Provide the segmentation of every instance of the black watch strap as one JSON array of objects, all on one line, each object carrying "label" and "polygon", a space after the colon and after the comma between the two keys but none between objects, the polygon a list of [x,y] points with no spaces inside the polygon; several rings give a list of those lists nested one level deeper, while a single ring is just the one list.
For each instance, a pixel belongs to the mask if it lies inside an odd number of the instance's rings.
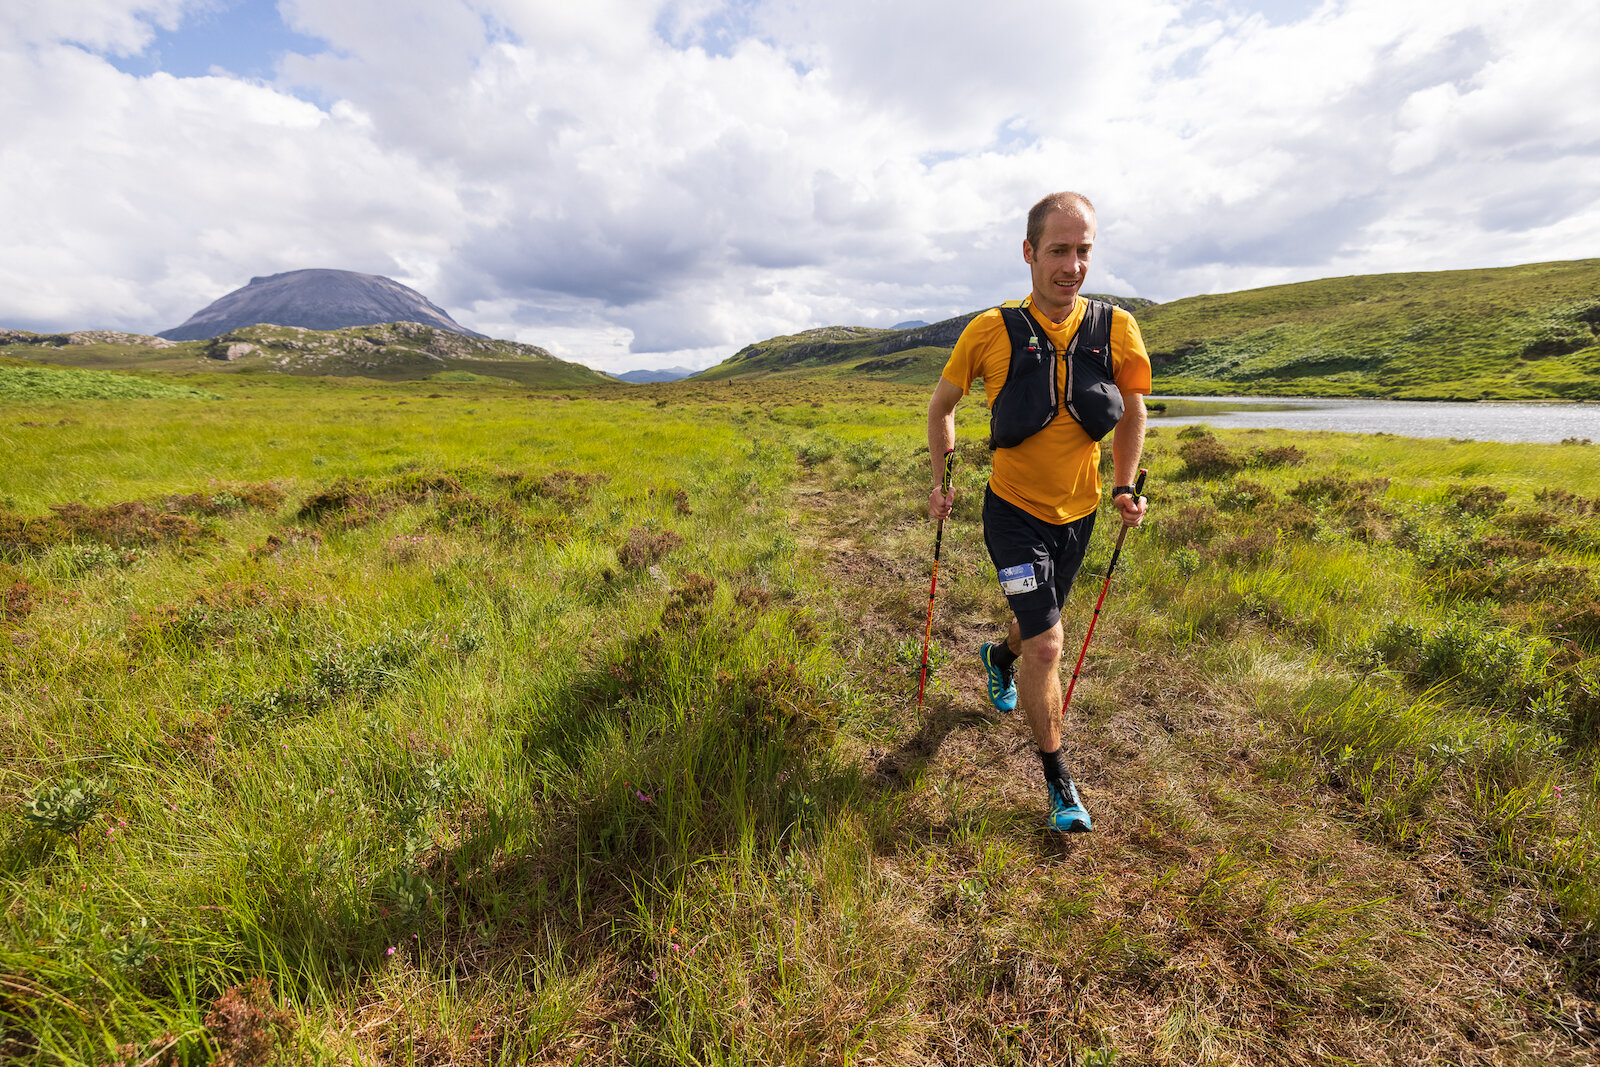
[{"label": "black watch strap", "polygon": [[1111,496],[1113,499],[1118,496],[1125,494],[1130,495],[1136,495],[1135,487],[1131,485],[1118,485],[1113,488]]}]

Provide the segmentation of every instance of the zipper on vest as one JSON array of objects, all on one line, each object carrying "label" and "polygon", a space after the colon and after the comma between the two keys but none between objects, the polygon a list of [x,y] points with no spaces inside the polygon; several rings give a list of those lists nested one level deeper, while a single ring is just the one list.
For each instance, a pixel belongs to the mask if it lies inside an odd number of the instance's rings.
[{"label": "zipper on vest", "polygon": [[1075,420],[1081,424],[1082,420],[1073,405],[1074,367],[1073,351],[1077,338],[1075,334],[1073,339],[1062,352],[1062,357],[1066,363],[1067,370],[1065,391],[1063,395],[1062,403]]}]

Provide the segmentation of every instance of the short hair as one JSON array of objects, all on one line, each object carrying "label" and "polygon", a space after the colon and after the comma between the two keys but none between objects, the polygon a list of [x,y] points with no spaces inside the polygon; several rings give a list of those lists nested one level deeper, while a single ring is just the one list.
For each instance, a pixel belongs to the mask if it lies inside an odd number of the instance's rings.
[{"label": "short hair", "polygon": [[1071,191],[1062,191],[1045,196],[1032,207],[1028,213],[1026,238],[1030,246],[1037,249],[1046,222],[1049,216],[1060,210],[1078,210],[1091,220],[1098,220],[1094,205],[1083,194]]}]

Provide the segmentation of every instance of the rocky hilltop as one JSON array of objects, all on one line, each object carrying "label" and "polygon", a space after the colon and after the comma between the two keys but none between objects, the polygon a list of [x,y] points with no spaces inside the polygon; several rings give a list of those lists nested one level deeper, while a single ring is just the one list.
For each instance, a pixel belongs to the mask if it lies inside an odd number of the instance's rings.
[{"label": "rocky hilltop", "polygon": [[407,321],[323,331],[294,326],[252,325],[201,340],[174,342],[163,338],[102,331],[46,334],[0,329],[0,351],[27,363],[44,363],[88,368],[188,373],[198,370],[326,376],[359,376],[387,380],[446,380],[498,379],[534,387],[595,385],[615,382],[611,377],[577,363],[560,360],[539,346],[471,336]]},{"label": "rocky hilltop", "polygon": [[469,337],[483,337],[458,325],[445,311],[414,290],[386,277],[342,270],[307,269],[254,278],[247,285],[220,298],[193,315],[181,325],[157,335],[172,341],[206,340],[251,326],[266,324],[323,331],[390,323],[412,322]]}]

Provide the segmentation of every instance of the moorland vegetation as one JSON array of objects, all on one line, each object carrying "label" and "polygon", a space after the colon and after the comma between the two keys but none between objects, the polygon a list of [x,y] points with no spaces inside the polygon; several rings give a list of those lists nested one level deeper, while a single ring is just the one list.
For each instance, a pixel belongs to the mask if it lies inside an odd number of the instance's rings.
[{"label": "moorland vegetation", "polygon": [[[10,903],[0,919],[0,1059],[35,1064],[548,1063],[1592,1063],[1600,1020],[1600,774],[1594,757],[1600,725],[1600,451],[1590,444],[1521,445],[1153,426],[1149,523],[1130,538],[1073,708],[1072,757],[1098,832],[1072,840],[1046,831],[1026,726],[988,710],[974,651],[1003,621],[978,531],[983,419],[962,417],[957,511],[945,530],[929,701],[914,705],[933,534],[925,519],[924,389],[866,383],[841,396],[806,382],[717,382],[535,393],[494,384],[213,375],[190,379],[221,398],[0,401],[0,874]],[[1110,552],[1102,529],[1068,618],[1073,645]]]}]

